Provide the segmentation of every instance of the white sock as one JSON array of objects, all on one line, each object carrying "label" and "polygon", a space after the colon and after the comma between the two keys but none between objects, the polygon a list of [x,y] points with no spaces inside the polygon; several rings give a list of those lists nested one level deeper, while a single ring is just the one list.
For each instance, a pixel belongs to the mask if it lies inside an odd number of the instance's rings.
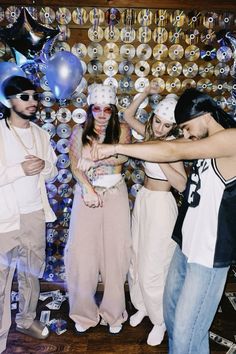
[{"label": "white sock", "polygon": [[109,328],[109,332],[113,334],[116,334],[120,332],[122,328],[122,325],[118,326],[110,326]]},{"label": "white sock", "polygon": [[166,329],[164,322],[163,324],[159,325],[154,325],[152,330],[151,331],[148,336],[147,343],[149,345],[154,346],[159,345],[162,341],[163,340]]},{"label": "white sock", "polygon": [[141,310],[138,310],[135,314],[130,317],[130,325],[133,327],[135,327],[140,324],[145,316],[147,315],[145,311]]},{"label": "white sock", "polygon": [[82,332],[81,333],[86,331],[88,329],[84,329],[80,324],[77,323],[76,322],[75,327],[78,332]]}]

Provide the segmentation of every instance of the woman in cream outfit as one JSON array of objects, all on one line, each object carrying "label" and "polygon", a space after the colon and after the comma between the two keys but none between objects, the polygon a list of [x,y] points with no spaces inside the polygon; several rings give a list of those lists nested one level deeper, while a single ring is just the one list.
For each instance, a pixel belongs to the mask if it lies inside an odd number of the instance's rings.
[{"label": "woman in cream outfit", "polygon": [[[131,300],[134,306],[138,310],[130,319],[130,324],[134,327],[138,325],[146,315],[148,316],[153,324],[153,328],[149,334],[147,341],[148,345],[157,345],[161,343],[166,329],[164,324],[162,303],[164,287],[169,265],[175,248],[175,244],[171,237],[177,216],[177,204],[170,190],[172,186],[181,193],[185,189],[186,177],[184,167],[182,162],[172,163],[156,163],[144,162],[145,177],[144,185],[138,193],[136,199],[132,217],[132,248],[131,265],[129,271],[129,283]],[[125,121],[138,133],[142,135],[145,140],[166,139],[173,139],[172,132],[175,125],[174,111],[177,100],[177,95],[168,95],[158,104],[146,125],[138,121],[135,117],[136,110],[145,98],[152,93],[156,93],[156,89],[153,85],[145,89],[131,104],[126,110],[124,116]]]}]

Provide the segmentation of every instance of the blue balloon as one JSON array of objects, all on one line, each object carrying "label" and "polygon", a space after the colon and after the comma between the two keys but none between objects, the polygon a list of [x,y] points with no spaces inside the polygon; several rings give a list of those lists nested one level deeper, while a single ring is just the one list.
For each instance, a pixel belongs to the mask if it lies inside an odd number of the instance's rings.
[{"label": "blue balloon", "polygon": [[0,102],[4,105],[9,108],[11,107],[9,100],[6,99],[3,93],[4,84],[5,80],[13,76],[19,76],[26,77],[26,75],[23,70],[14,63],[10,62],[0,62]]},{"label": "blue balloon", "polygon": [[73,54],[67,51],[59,51],[52,56],[46,63],[46,68],[45,72],[48,84],[55,97],[59,99],[69,99],[72,94],[81,81],[83,72],[81,63],[79,59]]}]

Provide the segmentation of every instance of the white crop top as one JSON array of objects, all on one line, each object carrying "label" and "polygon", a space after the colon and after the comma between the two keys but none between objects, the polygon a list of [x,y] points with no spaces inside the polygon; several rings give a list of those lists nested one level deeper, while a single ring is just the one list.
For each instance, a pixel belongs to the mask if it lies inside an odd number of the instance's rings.
[{"label": "white crop top", "polygon": [[158,163],[149,162],[145,162],[143,163],[144,167],[145,173],[147,176],[147,177],[155,179],[160,180],[168,181],[165,175],[160,167]]}]

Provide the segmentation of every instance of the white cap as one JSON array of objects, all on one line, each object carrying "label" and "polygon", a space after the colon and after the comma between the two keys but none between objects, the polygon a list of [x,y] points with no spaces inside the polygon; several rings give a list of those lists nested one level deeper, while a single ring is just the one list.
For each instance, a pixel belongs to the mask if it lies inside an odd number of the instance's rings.
[{"label": "white cap", "polygon": [[172,123],[176,123],[174,113],[178,98],[178,96],[174,94],[168,94],[164,99],[159,102],[154,110],[154,114],[158,115],[159,117],[171,122]]},{"label": "white cap", "polygon": [[93,84],[89,86],[88,90],[89,94],[87,100],[87,101],[89,105],[94,104],[104,105],[111,104],[116,104],[116,93],[114,87],[106,85],[100,84]]}]

